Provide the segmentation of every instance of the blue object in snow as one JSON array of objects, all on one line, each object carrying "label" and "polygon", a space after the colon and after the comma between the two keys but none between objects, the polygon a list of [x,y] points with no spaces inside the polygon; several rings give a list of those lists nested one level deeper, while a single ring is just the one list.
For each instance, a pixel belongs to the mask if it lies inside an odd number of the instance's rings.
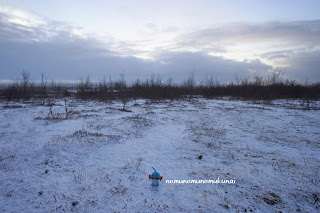
[{"label": "blue object in snow", "polygon": [[152,169],[153,167],[154,171],[150,176],[149,174],[149,179],[152,179],[152,184],[150,185],[155,186],[159,186],[159,179],[160,181],[162,180],[162,176],[160,176],[160,175],[153,166]]}]

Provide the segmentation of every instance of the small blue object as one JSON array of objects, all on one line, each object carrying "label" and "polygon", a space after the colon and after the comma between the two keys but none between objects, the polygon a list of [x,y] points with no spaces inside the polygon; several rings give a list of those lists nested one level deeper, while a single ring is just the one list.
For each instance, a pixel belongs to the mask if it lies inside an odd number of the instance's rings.
[{"label": "small blue object", "polygon": [[152,184],[150,185],[155,186],[159,186],[159,180],[163,179],[162,178],[159,173],[158,173],[154,167],[151,167],[155,170],[154,171],[151,175],[151,177],[149,176],[150,179],[152,179]]}]

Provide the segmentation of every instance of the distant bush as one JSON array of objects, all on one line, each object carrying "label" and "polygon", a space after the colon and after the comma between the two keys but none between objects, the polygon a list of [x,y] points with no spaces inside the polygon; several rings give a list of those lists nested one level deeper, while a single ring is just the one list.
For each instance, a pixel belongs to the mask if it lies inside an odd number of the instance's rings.
[{"label": "distant bush", "polygon": [[320,99],[320,82],[312,84],[308,83],[303,84],[288,80],[283,81],[280,74],[275,74],[265,79],[261,77],[256,77],[251,81],[246,78],[241,80],[236,77],[236,83],[231,82],[227,84],[221,84],[216,80],[210,79],[204,84],[200,85],[196,84],[194,71],[184,83],[180,84],[174,84],[172,78],[165,82],[158,75],[157,79],[153,76],[143,82],[138,79],[131,86],[127,85],[124,76],[124,72],[120,75],[120,79],[115,81],[110,78],[108,83],[105,77],[100,83],[92,83],[88,76],[85,80],[81,79],[77,84],[58,84],[53,81],[49,85],[42,74],[40,84],[35,84],[31,82],[30,74],[24,70],[21,75],[21,79],[14,83],[5,87],[0,90],[1,97],[8,100],[19,99],[40,98],[44,100],[49,97],[59,97],[74,96],[81,99],[93,99],[105,101],[118,99],[122,101],[124,111],[126,108],[126,104],[129,99],[136,99],[140,98],[158,100],[167,99],[172,100],[186,98],[190,100],[194,97],[216,98],[227,96],[239,99],[252,99],[269,101],[275,99],[291,98],[310,99]]}]

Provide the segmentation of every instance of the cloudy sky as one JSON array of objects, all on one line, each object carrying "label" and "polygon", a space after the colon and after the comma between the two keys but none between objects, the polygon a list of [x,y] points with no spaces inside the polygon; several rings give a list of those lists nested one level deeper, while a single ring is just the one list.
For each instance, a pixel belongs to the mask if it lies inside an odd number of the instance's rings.
[{"label": "cloudy sky", "polygon": [[39,80],[42,72],[49,79],[68,81],[75,80],[88,76],[93,80],[99,80],[104,76],[116,79],[123,70],[129,83],[137,78],[144,79],[157,74],[164,80],[172,78],[177,82],[184,80],[194,71],[198,81],[203,81],[207,75],[217,77],[221,82],[234,81],[236,76],[240,78],[259,76],[266,77],[279,70],[284,73],[284,78],[294,79],[298,81],[320,81],[320,1],[304,0],[232,0],[221,1],[211,0],[134,0],[93,0],[89,1],[79,0],[0,0],[0,83],[15,80],[23,70],[29,71],[34,80]]}]

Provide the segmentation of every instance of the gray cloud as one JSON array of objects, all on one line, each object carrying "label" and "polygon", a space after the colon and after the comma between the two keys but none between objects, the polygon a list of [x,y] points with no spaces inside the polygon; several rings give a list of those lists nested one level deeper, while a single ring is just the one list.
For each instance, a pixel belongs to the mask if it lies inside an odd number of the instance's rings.
[{"label": "gray cloud", "polygon": [[[298,80],[303,80],[308,78],[318,82],[320,79],[320,70],[318,69],[319,65],[320,57],[319,51],[320,47],[320,20],[309,20],[304,21],[278,22],[272,22],[256,24],[237,23],[226,25],[222,27],[204,29],[195,32],[180,36],[177,40],[180,46],[210,51],[210,49],[205,49],[211,47],[211,52],[221,52],[235,45],[249,44],[253,47],[265,43],[271,43],[267,46],[271,49],[265,49],[266,52],[258,55],[259,57],[273,61],[273,63],[283,68],[286,72],[286,77]],[[220,46],[221,49],[215,48]]]},{"label": "gray cloud", "polygon": [[309,79],[310,82],[316,82],[320,80],[320,49],[312,49],[300,48],[302,49],[277,51],[269,52],[262,54],[262,57],[272,60],[277,61],[277,63],[281,65],[281,63],[287,65],[287,66],[281,68],[281,70],[285,71],[285,77],[296,80],[301,81],[299,82]]},{"label": "gray cloud", "polygon": [[280,51],[274,51],[261,54],[262,57],[271,60],[286,59],[294,54],[295,51],[293,50],[282,50]]},{"label": "gray cloud", "polygon": [[287,75],[289,79],[305,80],[307,79],[311,82],[315,82],[320,80],[320,50],[316,50],[314,51],[300,53],[293,55],[290,57],[288,59],[290,65],[291,66],[286,69],[286,75]]},{"label": "gray cloud", "polygon": [[[187,78],[190,73],[195,70],[197,76],[197,80],[202,80],[205,75],[213,75],[218,77],[221,82],[232,81],[236,74],[240,77],[252,77],[256,75],[264,76],[268,75],[272,67],[257,60],[240,62],[224,59],[220,57],[207,55],[205,50],[196,52],[180,51],[162,51],[158,53],[155,60],[144,60],[139,58],[127,56],[123,57],[120,52],[115,52],[110,50],[112,46],[121,46],[131,49],[127,44],[114,42],[106,43],[100,41],[93,36],[78,36],[71,31],[76,28],[64,23],[48,21],[34,26],[27,26],[16,23],[7,22],[8,14],[0,14],[0,79],[14,79],[21,74],[22,69],[26,69],[30,72],[35,80],[39,79],[42,71],[47,77],[59,80],[75,80],[88,75],[94,80],[101,79],[104,75],[118,78],[121,71],[125,70],[128,81],[132,81],[137,78],[144,79],[154,74],[159,74],[163,79],[172,78],[177,81],[181,81]],[[295,64],[296,71],[291,71],[292,76],[299,77],[299,70],[304,68],[310,64],[314,64],[314,68],[318,65],[316,61],[312,62],[313,58],[316,60],[319,55],[314,53],[305,58],[296,55],[297,58],[292,58],[292,64]],[[320,79],[319,73],[315,68],[310,71],[310,78],[314,76]],[[223,51],[223,46],[220,44],[215,47],[208,47]],[[209,37],[199,35],[199,40]],[[316,35],[320,29],[314,29]],[[270,57],[277,57],[270,53]],[[316,41],[318,39],[311,37]],[[204,35],[207,33],[199,33]]]},{"label": "gray cloud", "polygon": [[196,75],[201,77],[197,80],[202,80],[204,76],[209,75],[217,76],[222,82],[233,81],[236,74],[240,77],[254,77],[255,75],[264,76],[268,75],[268,71],[272,69],[272,67],[265,64],[258,60],[242,62],[238,62],[233,60],[223,59],[221,57],[211,56],[204,53],[199,52],[195,53],[187,52],[165,52],[158,57],[161,62],[162,60],[161,69],[175,76],[180,80],[184,79],[193,71],[195,71]]},{"label": "gray cloud", "polygon": [[[39,79],[41,72],[45,73],[47,77],[61,80],[65,79],[74,80],[88,75],[93,79],[97,80],[105,75],[117,78],[122,70],[124,70],[129,81],[133,81],[137,78],[143,79],[158,74],[164,79],[171,77],[178,82],[184,80],[195,69],[198,80],[202,80],[206,74],[216,75],[222,81],[229,81],[233,80],[236,72],[240,76],[247,76],[260,75],[273,68],[258,61],[244,62],[238,62],[231,60],[225,60],[219,57],[209,56],[202,53],[178,52],[167,52],[160,55],[157,61],[144,60],[133,57],[122,57],[114,55],[106,50],[96,49],[91,46],[84,46],[80,41],[67,44],[55,43],[24,43],[0,42],[1,48],[0,53],[1,67],[0,74],[2,79],[13,79],[19,75],[22,69],[26,69],[32,73],[33,78]],[[105,54],[98,54],[104,51]]]},{"label": "gray cloud", "polygon": [[293,42],[313,44],[320,45],[320,20],[313,20],[309,21],[303,21],[281,22],[272,22],[256,24],[236,23],[231,24],[221,27],[204,29],[185,35],[183,35],[178,39],[182,41],[182,44],[194,44],[194,45],[206,43],[221,43],[229,44],[245,42],[262,42],[274,40],[281,40],[289,42]]}]

